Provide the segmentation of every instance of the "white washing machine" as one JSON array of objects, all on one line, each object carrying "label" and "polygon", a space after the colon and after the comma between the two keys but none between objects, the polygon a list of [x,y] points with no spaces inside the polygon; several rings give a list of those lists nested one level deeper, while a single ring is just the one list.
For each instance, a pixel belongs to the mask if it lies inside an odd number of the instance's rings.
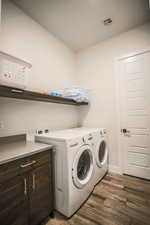
[{"label": "white washing machine", "polygon": [[47,134],[36,135],[35,138],[36,141],[55,145],[54,146],[54,175],[55,205],[55,209],[64,215],[68,217],[72,216],[80,207],[88,197],[92,191],[95,183],[94,179],[95,167],[95,163],[94,156],[92,148],[90,144],[85,144],[84,140],[86,139],[86,135],[81,135],[80,132],[70,132],[67,130],[61,131],[51,132]]},{"label": "white washing machine", "polygon": [[80,132],[80,134],[86,135],[85,138],[85,143],[92,145],[93,147],[95,162],[95,170],[94,181],[95,185],[101,180],[108,171],[108,157],[109,159],[108,147],[107,134],[106,129],[102,128],[88,128],[83,127],[79,128],[75,128],[70,130],[70,132]]}]

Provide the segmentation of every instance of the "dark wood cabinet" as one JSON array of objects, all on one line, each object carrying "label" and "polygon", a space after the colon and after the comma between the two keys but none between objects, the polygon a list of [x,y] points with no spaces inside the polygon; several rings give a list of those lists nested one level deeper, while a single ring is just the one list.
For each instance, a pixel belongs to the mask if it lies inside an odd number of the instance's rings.
[{"label": "dark wood cabinet", "polygon": [[49,209],[53,208],[52,207],[52,187],[49,182],[51,179],[49,172],[50,169],[48,165],[46,164],[33,170],[31,175],[30,178],[30,220],[30,224],[32,225],[36,225],[40,223],[42,219],[47,218],[50,213]]},{"label": "dark wood cabinet", "polygon": [[28,215],[28,210],[27,189],[25,193],[25,187],[26,183],[27,185],[28,177],[18,176],[14,178],[13,178],[10,180],[3,182],[5,183],[0,184],[0,224],[5,225],[19,225],[19,223],[22,225],[27,225],[29,216]]},{"label": "dark wood cabinet", "polygon": [[46,151],[38,154],[8,163],[0,166],[0,225],[37,225],[41,223],[45,218],[49,216],[53,209],[52,179],[51,162],[51,151]]}]

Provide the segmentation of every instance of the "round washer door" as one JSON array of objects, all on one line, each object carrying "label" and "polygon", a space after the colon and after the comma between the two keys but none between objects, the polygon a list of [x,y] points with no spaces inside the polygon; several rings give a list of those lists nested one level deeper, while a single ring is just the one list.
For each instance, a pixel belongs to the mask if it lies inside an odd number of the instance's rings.
[{"label": "round washer door", "polygon": [[107,163],[108,156],[108,152],[107,145],[105,139],[101,139],[99,143],[97,144],[96,149],[96,162],[99,167],[103,167],[104,164]]},{"label": "round washer door", "polygon": [[89,145],[83,145],[79,150],[75,156],[74,162],[73,163],[72,172],[72,176],[73,182],[76,187],[81,189],[82,188],[90,181],[94,171],[93,160],[93,155],[92,150],[91,150]]}]

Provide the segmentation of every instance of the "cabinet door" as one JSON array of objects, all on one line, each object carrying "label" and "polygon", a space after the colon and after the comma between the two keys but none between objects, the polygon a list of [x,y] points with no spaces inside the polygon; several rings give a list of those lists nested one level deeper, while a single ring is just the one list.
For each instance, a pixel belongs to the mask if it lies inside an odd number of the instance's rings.
[{"label": "cabinet door", "polygon": [[27,184],[28,182],[28,178],[26,177],[17,176],[17,177],[11,179],[2,183],[0,183],[0,224],[3,225],[25,225],[29,224],[28,221],[29,216],[28,213],[28,202],[27,198],[28,198],[27,194],[28,190]]},{"label": "cabinet door", "polygon": [[30,180],[30,221],[30,225],[36,225],[38,224],[47,217],[48,217],[52,210],[52,191],[51,176],[50,165],[48,164],[46,164],[42,166],[37,168],[32,171],[29,178]]}]

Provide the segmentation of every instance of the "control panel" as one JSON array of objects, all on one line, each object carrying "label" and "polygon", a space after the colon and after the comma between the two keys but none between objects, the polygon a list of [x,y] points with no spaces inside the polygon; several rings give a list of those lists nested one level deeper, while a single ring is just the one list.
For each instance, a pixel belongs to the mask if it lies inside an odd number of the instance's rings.
[{"label": "control panel", "polygon": [[18,88],[25,89],[27,86],[28,82],[28,78],[32,65],[20,59],[2,52],[0,52],[0,85],[4,85]]}]

